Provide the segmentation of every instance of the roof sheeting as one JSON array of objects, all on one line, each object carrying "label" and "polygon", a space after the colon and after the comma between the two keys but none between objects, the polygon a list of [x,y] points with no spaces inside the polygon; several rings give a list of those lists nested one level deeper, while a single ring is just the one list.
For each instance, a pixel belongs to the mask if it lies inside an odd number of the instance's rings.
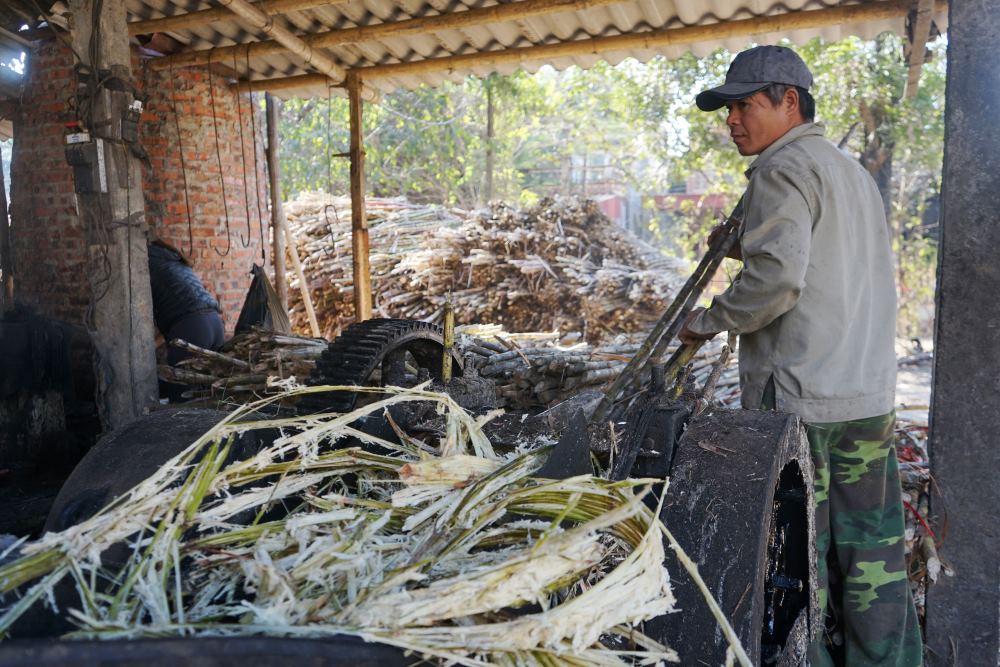
[{"label": "roof sheeting", "polygon": [[[469,74],[484,76],[492,72],[508,74],[522,68],[533,72],[546,63],[560,70],[574,65],[585,69],[602,60],[615,64],[631,56],[643,62],[659,54],[674,58],[689,50],[702,57],[720,46],[736,51],[751,42],[772,43],[784,38],[800,44],[816,36],[835,41],[851,35],[869,39],[884,31],[903,33],[907,0],[871,0],[866,2],[827,0],[691,0],[598,0],[530,16],[428,32],[404,31],[397,36],[390,33],[369,41],[334,44],[322,50],[345,69],[376,68],[365,83],[383,92],[462,78]],[[644,48],[633,47],[553,57],[541,55],[535,59],[529,50],[505,62],[457,63],[455,68],[436,67],[432,70],[395,72],[381,66],[472,54],[488,54],[597,38],[721,24],[762,17],[842,7],[879,6],[903,8],[890,18],[800,29],[771,31],[714,38],[710,31],[697,41]],[[498,3],[494,0],[348,0],[274,16],[274,20],[305,37],[327,32],[453,14],[500,5],[524,5],[525,0]],[[215,60],[233,69],[241,78],[255,81],[299,76],[314,73],[303,60],[286,51],[248,56],[241,48]],[[201,50],[267,40],[235,17],[166,33],[188,50]],[[203,0],[127,0],[130,22],[172,16],[218,6]],[[283,88],[281,96],[327,95],[327,85],[314,77],[300,86]],[[940,30],[945,28],[946,15],[942,11],[934,16]]]}]

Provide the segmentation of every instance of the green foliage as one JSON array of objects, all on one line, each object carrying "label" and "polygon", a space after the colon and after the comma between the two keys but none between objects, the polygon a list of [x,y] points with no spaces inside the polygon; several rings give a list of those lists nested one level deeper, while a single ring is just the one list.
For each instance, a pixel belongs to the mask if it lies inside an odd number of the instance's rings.
[{"label": "green foliage", "polygon": [[[720,49],[704,57],[655,58],[645,64],[629,60],[614,66],[601,63],[586,71],[573,68],[561,72],[545,66],[535,74],[496,75],[387,94],[380,105],[365,105],[366,172],[369,192],[381,196],[404,195],[414,200],[470,207],[485,204],[487,152],[487,90],[494,101],[494,197],[526,205],[549,193],[588,194],[586,174],[598,169],[647,198],[649,231],[677,254],[693,257],[700,253],[709,227],[716,223],[718,211],[692,201],[670,212],[654,210],[653,197],[694,176],[708,183],[707,192],[723,196],[723,207],[731,207],[746,184],[743,173],[749,163],[730,145],[724,111],[703,114],[693,105],[696,93],[722,81],[733,54]],[[945,46],[942,39],[930,45],[932,60],[924,66],[920,87],[912,99],[904,96],[907,67],[901,39],[887,33],[870,42],[852,38],[828,44],[817,39],[796,48],[814,73],[818,120],[827,127],[827,136],[861,161],[876,179],[883,194],[897,252],[901,300],[900,333],[928,333],[936,247],[919,226],[929,200],[938,193],[943,149],[944,64]],[[348,111],[345,99],[336,98],[287,101],[283,113],[281,157],[288,196],[305,189],[348,191],[348,161],[330,155],[348,151]]]}]

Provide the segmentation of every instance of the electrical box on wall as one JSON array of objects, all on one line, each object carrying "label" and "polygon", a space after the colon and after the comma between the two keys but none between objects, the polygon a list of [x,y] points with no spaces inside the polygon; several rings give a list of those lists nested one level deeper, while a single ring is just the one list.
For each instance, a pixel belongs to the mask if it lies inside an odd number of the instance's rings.
[{"label": "electrical box on wall", "polygon": [[66,135],[66,142],[65,153],[67,162],[73,169],[75,192],[80,194],[108,193],[107,173],[103,140],[98,137],[93,137],[86,131],[71,132]]}]

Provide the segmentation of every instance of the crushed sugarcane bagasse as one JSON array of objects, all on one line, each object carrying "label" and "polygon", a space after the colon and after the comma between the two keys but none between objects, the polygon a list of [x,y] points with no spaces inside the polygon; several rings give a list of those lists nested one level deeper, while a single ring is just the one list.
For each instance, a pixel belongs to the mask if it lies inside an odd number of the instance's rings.
[{"label": "crushed sugarcane bagasse", "polygon": [[[57,604],[52,590],[61,579],[72,580],[79,595],[57,608],[77,626],[71,636],[113,639],[172,636],[232,635],[325,636],[347,634],[459,663],[614,665],[677,661],[675,652],[641,635],[639,622],[672,611],[674,600],[664,565],[664,528],[643,499],[657,481],[612,482],[593,475],[553,481],[531,477],[549,451],[541,446],[498,456],[481,427],[492,415],[472,417],[445,395],[423,389],[372,389],[377,399],[354,412],[268,420],[259,415],[269,405],[326,388],[303,388],[286,381],[275,395],[239,408],[149,478],[83,523],[20,545],[20,557],[0,568],[0,594],[4,594],[0,630],[5,632],[32,604]],[[417,401],[434,403],[447,421],[442,437],[431,443],[408,437],[397,445],[359,432],[350,425],[364,414],[381,414],[388,406]],[[243,432],[279,428],[280,436],[248,460],[230,461],[230,449]],[[112,567],[101,556],[116,543],[130,546],[123,565]],[[624,635],[637,650],[617,652],[599,641],[608,635]],[[349,436],[383,448],[384,454],[333,445]]]}]

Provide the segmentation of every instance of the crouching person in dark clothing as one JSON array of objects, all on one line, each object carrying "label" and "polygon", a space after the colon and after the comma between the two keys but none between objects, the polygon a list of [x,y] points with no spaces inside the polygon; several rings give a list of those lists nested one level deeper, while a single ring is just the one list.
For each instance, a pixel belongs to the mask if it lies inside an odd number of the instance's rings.
[{"label": "crouching person in dark clothing", "polygon": [[[190,356],[189,352],[169,345],[170,341],[179,338],[203,348],[217,351],[224,343],[224,327],[218,302],[208,291],[190,265],[180,252],[162,240],[152,240],[148,246],[149,266],[155,325],[167,342],[167,363],[172,366]],[[169,383],[161,383],[161,391],[173,402],[179,401],[185,386]]]}]

